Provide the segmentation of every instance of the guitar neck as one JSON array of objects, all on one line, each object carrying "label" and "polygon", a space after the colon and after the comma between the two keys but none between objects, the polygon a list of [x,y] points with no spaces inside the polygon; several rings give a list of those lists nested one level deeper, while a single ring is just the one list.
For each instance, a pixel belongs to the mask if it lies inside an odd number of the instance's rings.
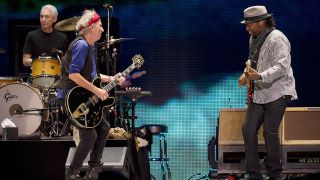
[{"label": "guitar neck", "polygon": [[[117,79],[120,77],[116,76],[115,77],[113,81],[112,81],[102,88],[103,89],[107,91],[108,92],[114,88],[117,84]],[[135,65],[133,64],[131,65],[125,70],[120,74],[124,77],[130,74],[130,72],[131,72],[135,69]]]}]

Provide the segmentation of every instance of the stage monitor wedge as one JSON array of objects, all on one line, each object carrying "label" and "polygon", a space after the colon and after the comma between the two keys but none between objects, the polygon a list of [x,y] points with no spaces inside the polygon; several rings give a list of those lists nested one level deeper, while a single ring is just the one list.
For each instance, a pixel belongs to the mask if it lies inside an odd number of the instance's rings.
[{"label": "stage monitor wedge", "polygon": [[[123,169],[123,165],[125,160],[126,150],[127,152],[127,147],[105,147],[103,153],[101,162],[102,160],[103,164],[103,170],[105,171],[109,170],[121,172]],[[67,170],[68,169],[70,165],[74,155],[76,148],[74,147],[70,147],[68,155],[65,166]],[[88,162],[90,154],[91,153],[89,153],[82,165],[82,170],[84,170],[88,168]]]}]

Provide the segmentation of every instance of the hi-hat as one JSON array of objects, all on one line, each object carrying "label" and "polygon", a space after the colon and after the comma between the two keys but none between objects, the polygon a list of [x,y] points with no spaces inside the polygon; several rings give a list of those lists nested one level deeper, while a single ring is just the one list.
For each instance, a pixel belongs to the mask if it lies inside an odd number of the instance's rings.
[{"label": "hi-hat", "polygon": [[6,53],[6,50],[4,48],[0,47],[0,54],[5,53]]},{"label": "hi-hat", "polygon": [[67,19],[66,19],[59,22],[54,25],[54,28],[59,31],[75,31],[76,29],[76,25],[77,21],[81,18],[79,17],[75,17]]},{"label": "hi-hat", "polygon": [[[137,38],[123,38],[113,39],[113,38],[109,40],[109,45],[111,45],[119,43],[124,41],[133,40]],[[107,46],[108,42],[107,41],[103,41],[105,42],[97,43],[97,47],[102,47]]]}]

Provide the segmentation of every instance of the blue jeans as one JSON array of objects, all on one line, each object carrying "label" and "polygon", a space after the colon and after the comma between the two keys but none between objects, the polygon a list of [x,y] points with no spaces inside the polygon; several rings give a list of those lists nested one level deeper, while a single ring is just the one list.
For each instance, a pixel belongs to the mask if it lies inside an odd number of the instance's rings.
[{"label": "blue jeans", "polygon": [[263,104],[250,103],[247,110],[245,122],[242,129],[244,139],[245,149],[246,170],[249,175],[251,179],[263,179],[260,169],[259,157],[258,152],[258,136],[257,138],[258,131],[263,124],[264,133],[263,134],[266,146],[266,153],[267,157],[266,162],[267,171],[270,177],[275,179],[279,177],[282,173],[281,154],[280,143],[278,131],[282,118],[286,108],[291,100],[291,96],[283,96],[278,99],[274,101],[269,103]]}]

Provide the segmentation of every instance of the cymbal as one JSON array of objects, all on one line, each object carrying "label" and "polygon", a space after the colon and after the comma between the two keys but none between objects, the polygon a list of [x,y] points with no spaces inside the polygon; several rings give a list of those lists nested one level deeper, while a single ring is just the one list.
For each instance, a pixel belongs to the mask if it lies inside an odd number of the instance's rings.
[{"label": "cymbal", "polygon": [[75,31],[76,29],[76,25],[77,21],[81,18],[79,17],[75,17],[67,19],[66,19],[59,22],[54,25],[54,28],[59,31]]},{"label": "cymbal", "polygon": [[0,54],[5,53],[6,53],[6,50],[4,48],[0,47]]},{"label": "cymbal", "polygon": [[[109,40],[109,45],[111,45],[119,43],[124,41],[133,40],[137,38],[123,38],[113,39],[113,38]],[[97,43],[97,47],[102,47],[107,46],[108,41],[107,43],[107,41],[103,41],[105,42]]]}]

